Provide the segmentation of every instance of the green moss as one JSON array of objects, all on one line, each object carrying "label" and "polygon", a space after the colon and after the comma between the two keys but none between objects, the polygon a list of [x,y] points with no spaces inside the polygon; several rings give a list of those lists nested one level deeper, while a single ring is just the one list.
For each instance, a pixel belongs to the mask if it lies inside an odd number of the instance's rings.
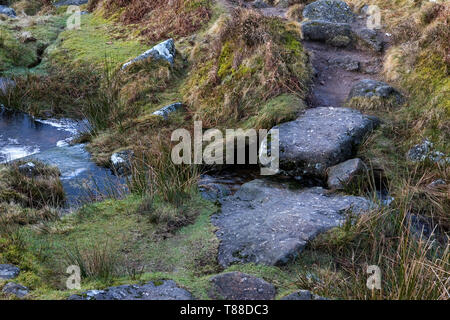
[{"label": "green moss", "polygon": [[112,23],[98,16],[84,15],[81,19],[81,29],[67,30],[61,33],[56,43],[49,48],[48,53],[48,62],[65,65],[67,63],[75,65],[81,63],[88,63],[95,69],[102,69],[106,58],[111,59],[114,65],[122,64],[149,49],[148,46],[143,45],[136,40],[122,40],[120,34],[123,34],[124,30],[117,30]]}]

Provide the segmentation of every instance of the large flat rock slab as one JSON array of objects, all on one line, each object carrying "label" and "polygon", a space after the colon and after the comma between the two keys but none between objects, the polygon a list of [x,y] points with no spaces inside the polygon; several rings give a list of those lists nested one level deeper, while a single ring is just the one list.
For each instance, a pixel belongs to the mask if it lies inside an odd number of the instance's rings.
[{"label": "large flat rock slab", "polygon": [[74,295],[69,298],[69,300],[192,300],[193,298],[189,292],[177,286],[175,282],[171,280],[167,280],[162,282],[159,286],[152,282],[142,285],[125,285],[113,287],[103,290],[90,290],[80,295]]},{"label": "large flat rock slab", "polygon": [[232,196],[225,198],[222,202],[222,209],[220,213],[212,217],[212,223],[218,227],[217,236],[220,240],[218,259],[220,265],[226,267],[238,263],[254,263],[268,265],[281,265],[287,263],[301,252],[307,243],[321,233],[339,225],[346,219],[346,212],[350,211],[354,214],[361,214],[371,208],[371,202],[365,198],[359,197],[330,194],[324,189],[319,187],[301,190],[292,190],[285,184],[263,180],[255,180],[245,184]]},{"label": "large flat rock slab", "polygon": [[[301,117],[294,121],[282,124],[273,128],[279,130],[280,144],[279,165],[282,173],[296,177],[302,177],[307,176],[325,178],[328,168],[352,158],[363,140],[380,122],[374,117],[364,115],[358,111],[347,108],[320,107],[307,110]],[[268,147],[265,141],[261,145],[261,152],[267,152]]]}]

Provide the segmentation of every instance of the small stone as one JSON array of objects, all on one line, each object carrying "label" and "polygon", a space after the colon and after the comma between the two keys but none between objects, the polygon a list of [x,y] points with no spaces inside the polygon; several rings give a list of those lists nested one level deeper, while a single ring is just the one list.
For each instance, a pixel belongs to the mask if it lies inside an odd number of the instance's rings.
[{"label": "small stone", "polygon": [[18,167],[18,169],[21,174],[31,178],[32,177],[36,175],[36,165],[32,162],[28,162]]},{"label": "small stone", "polygon": [[11,18],[15,18],[16,16],[16,12],[12,8],[2,5],[0,5],[0,14],[5,15]]},{"label": "small stone", "polygon": [[212,286],[209,295],[212,299],[235,300],[273,300],[276,294],[276,290],[274,286],[262,279],[239,272],[232,272],[213,276],[210,280]]},{"label": "small stone", "polygon": [[0,264],[0,279],[4,279],[6,280],[15,278],[19,275],[20,271],[21,270],[17,267],[13,265],[9,264]]},{"label": "small stone", "polygon": [[172,66],[175,58],[175,44],[173,39],[169,39],[158,44],[149,50],[127,63],[122,66],[122,71],[128,67],[136,62],[144,60],[151,57],[156,60],[160,60],[160,59],[168,61]]},{"label": "small stone", "polygon": [[351,159],[332,167],[328,171],[328,178],[327,183],[329,188],[334,190],[338,190],[342,189],[347,185],[353,181],[355,177],[356,177],[365,171],[366,167],[362,160],[358,158],[354,159]]},{"label": "small stone", "polygon": [[8,295],[14,295],[18,297],[18,298],[22,298],[26,296],[29,292],[29,289],[26,287],[22,285],[12,282],[10,282],[3,287],[2,292]]},{"label": "small stone", "polygon": [[368,98],[377,97],[386,100],[392,100],[392,102],[398,105],[404,102],[404,98],[400,92],[388,84],[383,82],[370,79],[363,79],[356,83],[352,88],[348,96],[348,100],[359,97],[362,98]]},{"label": "small stone", "polygon": [[436,163],[442,164],[446,164],[450,163],[450,158],[443,153],[434,149],[434,144],[426,138],[421,144],[416,145],[409,150],[407,154],[407,158],[409,161],[416,162],[430,161]]},{"label": "small stone", "polygon": [[128,173],[131,169],[132,164],[131,162],[134,155],[134,152],[131,150],[124,150],[119,152],[118,152],[111,155],[110,161],[112,169],[118,174],[120,175],[124,175]]},{"label": "small stone", "polygon": [[166,106],[152,113],[155,115],[161,116],[166,120],[167,120],[170,114],[179,110],[182,109],[183,105],[181,102],[177,102]]},{"label": "small stone", "polygon": [[428,188],[439,188],[447,185],[447,183],[442,179],[438,179],[432,182],[428,185]]}]

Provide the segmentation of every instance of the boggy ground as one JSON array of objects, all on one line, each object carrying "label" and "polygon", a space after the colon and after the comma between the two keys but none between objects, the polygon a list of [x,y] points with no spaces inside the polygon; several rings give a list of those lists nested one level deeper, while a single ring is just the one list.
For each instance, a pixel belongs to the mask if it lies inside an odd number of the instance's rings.
[{"label": "boggy ground", "polygon": [[[82,29],[77,31],[63,30],[46,50],[37,69],[33,64],[17,62],[7,66],[2,76],[16,75],[31,66],[30,74],[15,79],[24,94],[12,94],[7,102],[20,109],[38,114],[70,114],[89,118],[95,125],[92,135],[81,138],[90,142],[95,161],[106,165],[112,152],[133,148],[138,156],[130,183],[133,194],[125,199],[110,200],[86,206],[77,213],[57,220],[38,223],[1,224],[0,263],[16,264],[22,270],[16,281],[30,288],[28,299],[66,298],[75,293],[116,285],[171,279],[198,298],[209,298],[211,276],[232,271],[239,271],[262,278],[275,286],[278,299],[302,288],[331,299],[448,299],[448,203],[448,187],[429,188],[430,182],[440,179],[448,182],[448,167],[432,163],[410,164],[403,156],[410,147],[428,137],[448,155],[448,62],[445,55],[445,39],[432,37],[440,30],[448,30],[447,5],[419,3],[406,7],[376,0],[385,14],[385,31],[394,35],[390,48],[382,54],[352,49],[337,49],[321,43],[300,41],[298,21],[287,21],[288,10],[268,8],[262,11],[272,15],[283,15],[283,19],[267,19],[252,12],[235,13],[231,23],[224,16],[237,4],[226,1],[174,1],[174,6],[196,22],[185,27],[167,24],[155,33],[153,17],[165,13],[160,21],[168,21],[174,17],[170,5],[152,8],[139,7],[138,1],[117,11],[112,1],[89,1],[87,7],[92,13],[82,17]],[[343,225],[328,232],[309,244],[298,258],[283,266],[268,266],[253,264],[235,264],[225,269],[217,263],[219,241],[209,218],[221,208],[205,200],[195,191],[198,172],[191,168],[176,168],[169,165],[165,140],[172,129],[187,125],[193,118],[201,119],[210,126],[269,127],[295,119],[304,108],[327,105],[343,106],[353,84],[361,78],[387,79],[397,85],[408,98],[408,104],[391,109],[375,108],[369,104],[353,106],[383,119],[383,124],[361,147],[357,155],[387,179],[390,193],[396,199],[390,206],[375,210],[361,218],[350,217]],[[179,53],[172,68],[164,63],[144,63],[119,76],[115,71],[120,65],[143,52],[150,46],[169,37],[174,37]],[[424,238],[418,241],[405,224],[408,213],[423,215],[438,223],[440,236],[434,243]],[[366,288],[366,265],[377,264],[383,269],[383,292],[372,292]],[[70,264],[82,266],[83,280],[81,290],[65,290],[65,267]],[[184,101],[187,113],[174,113],[166,123],[151,114],[156,109],[177,101]],[[371,71],[365,74],[330,65],[329,61],[346,55]],[[369,179],[346,188],[345,193],[366,195],[374,192]],[[64,9],[50,7],[44,10],[59,18]],[[105,105],[109,106],[101,117],[91,111]],[[362,5],[350,0],[356,13]],[[294,1],[298,5],[313,1]],[[284,68],[273,68],[275,62]]]}]

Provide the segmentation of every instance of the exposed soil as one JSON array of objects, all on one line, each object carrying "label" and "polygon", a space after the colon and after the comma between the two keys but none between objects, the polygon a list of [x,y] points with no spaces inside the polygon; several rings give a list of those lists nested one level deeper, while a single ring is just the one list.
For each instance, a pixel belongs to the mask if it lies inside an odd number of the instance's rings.
[{"label": "exposed soil", "polygon": [[[344,104],[353,85],[360,80],[365,79],[378,79],[383,63],[383,55],[380,53],[349,48],[337,48],[320,42],[304,41],[304,45],[311,55],[311,61],[315,74],[308,102],[309,107],[316,107],[327,106],[340,107]],[[266,16],[273,16],[286,19],[287,8],[268,7],[270,8],[256,9]],[[238,6],[247,7],[251,7],[251,5],[238,0],[217,0],[223,3],[226,8],[231,9]],[[364,27],[366,19],[362,17],[358,17],[351,27],[356,31]],[[358,65],[358,67],[349,68],[343,67],[342,61],[346,61],[346,64]],[[385,47],[389,44],[389,39],[384,36]]]}]

